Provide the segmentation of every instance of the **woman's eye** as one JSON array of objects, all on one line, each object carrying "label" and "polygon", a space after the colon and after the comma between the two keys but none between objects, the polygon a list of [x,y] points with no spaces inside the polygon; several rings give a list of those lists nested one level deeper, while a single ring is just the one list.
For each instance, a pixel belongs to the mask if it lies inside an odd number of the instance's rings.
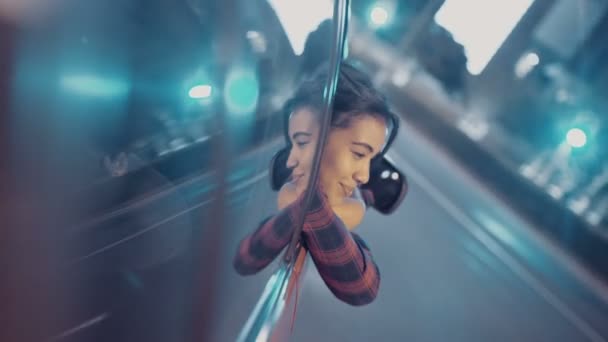
[{"label": "woman's eye", "polygon": [[307,142],[296,142],[296,145],[300,147],[304,146],[305,145],[309,143]]},{"label": "woman's eye", "polygon": [[366,155],[356,152],[352,151],[354,152],[352,152],[356,159],[361,159]]}]

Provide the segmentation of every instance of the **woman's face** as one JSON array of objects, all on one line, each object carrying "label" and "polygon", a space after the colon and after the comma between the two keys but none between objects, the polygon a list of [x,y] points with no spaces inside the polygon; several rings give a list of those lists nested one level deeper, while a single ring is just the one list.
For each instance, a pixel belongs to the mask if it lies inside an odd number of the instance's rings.
[{"label": "woman's face", "polygon": [[[320,168],[319,181],[331,204],[338,203],[346,197],[350,196],[355,187],[367,183],[369,179],[370,160],[380,152],[385,142],[387,129],[384,120],[368,115],[359,115],[351,120],[350,125],[346,128],[332,128],[329,134]],[[289,123],[289,135],[292,145],[286,167],[292,168],[292,180],[301,192],[307,186],[311,172],[316,145],[320,134],[320,128],[317,117],[311,110],[304,108],[296,111],[291,115]]]}]

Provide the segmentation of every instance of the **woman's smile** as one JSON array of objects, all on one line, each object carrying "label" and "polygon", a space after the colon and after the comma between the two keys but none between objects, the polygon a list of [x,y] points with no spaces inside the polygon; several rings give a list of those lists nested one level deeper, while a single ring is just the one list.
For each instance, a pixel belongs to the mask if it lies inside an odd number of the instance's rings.
[{"label": "woman's smile", "polygon": [[343,193],[345,197],[350,197],[352,195],[354,188],[350,187],[347,186],[341,183],[339,183],[342,189]]},{"label": "woman's smile", "polygon": [[296,184],[298,184],[300,180],[302,180],[304,176],[304,174],[302,173],[298,174],[293,174],[292,177],[292,182]]}]

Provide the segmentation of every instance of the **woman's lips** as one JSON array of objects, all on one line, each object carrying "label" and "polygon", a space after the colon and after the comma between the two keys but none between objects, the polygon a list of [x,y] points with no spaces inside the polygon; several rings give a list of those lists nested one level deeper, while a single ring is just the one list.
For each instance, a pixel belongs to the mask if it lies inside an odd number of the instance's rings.
[{"label": "woman's lips", "polygon": [[351,196],[353,192],[353,188],[351,188],[340,183],[340,185],[342,188],[343,192],[346,197],[350,197]]},{"label": "woman's lips", "polygon": [[292,175],[292,182],[296,183],[301,179],[303,178],[303,174],[298,174],[300,175]]}]

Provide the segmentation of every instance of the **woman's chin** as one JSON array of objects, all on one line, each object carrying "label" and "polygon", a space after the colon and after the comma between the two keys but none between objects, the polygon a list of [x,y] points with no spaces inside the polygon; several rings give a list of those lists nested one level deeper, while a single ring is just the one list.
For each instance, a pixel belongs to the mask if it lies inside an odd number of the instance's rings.
[{"label": "woman's chin", "polygon": [[343,191],[337,191],[331,194],[327,194],[328,202],[329,200],[330,205],[334,205],[343,203],[346,198],[348,198],[344,195]]}]

